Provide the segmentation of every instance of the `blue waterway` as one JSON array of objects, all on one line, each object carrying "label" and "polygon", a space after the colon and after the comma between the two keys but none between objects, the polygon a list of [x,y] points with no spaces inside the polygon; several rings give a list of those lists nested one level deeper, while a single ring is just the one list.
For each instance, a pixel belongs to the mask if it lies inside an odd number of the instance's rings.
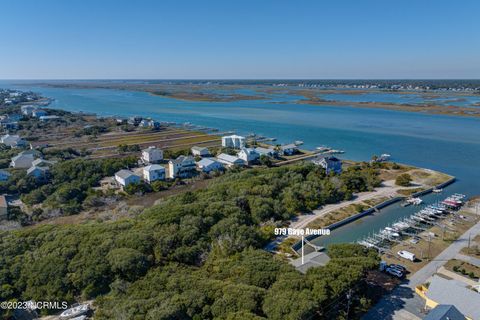
[{"label": "blue waterway", "polygon": [[[395,161],[442,171],[456,176],[459,180],[447,189],[448,193],[459,192],[469,195],[480,195],[480,119],[460,117],[431,115],[374,109],[342,107],[314,106],[293,103],[297,97],[278,95],[262,101],[241,101],[224,103],[202,102],[190,102],[155,96],[140,92],[100,89],[69,89],[19,86],[18,89],[30,89],[55,99],[51,107],[74,111],[94,112],[100,115],[118,115],[125,116],[134,115],[149,116],[160,121],[189,122],[199,125],[218,128],[223,131],[234,130],[241,134],[245,134],[253,132],[270,137],[276,137],[281,144],[298,140],[304,141],[306,148],[313,148],[320,145],[327,145],[346,150],[345,158],[356,160],[369,160],[372,154],[391,153]],[[396,218],[408,215],[413,208],[402,208],[398,206],[392,206],[383,210],[380,214],[362,219],[355,223],[338,229],[333,232],[327,241],[352,241],[384,226]],[[5,83],[0,83],[0,87],[7,87]],[[285,103],[271,103],[272,100]],[[425,198],[434,199],[432,195]]]}]

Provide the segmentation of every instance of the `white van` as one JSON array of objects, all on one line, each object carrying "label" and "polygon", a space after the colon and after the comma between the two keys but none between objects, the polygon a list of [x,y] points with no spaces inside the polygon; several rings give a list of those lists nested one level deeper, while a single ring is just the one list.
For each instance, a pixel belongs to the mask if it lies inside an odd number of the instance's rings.
[{"label": "white van", "polygon": [[402,250],[402,251],[397,252],[398,255],[403,258],[409,260],[413,262],[417,259],[416,258],[415,254],[411,253],[412,252]]}]

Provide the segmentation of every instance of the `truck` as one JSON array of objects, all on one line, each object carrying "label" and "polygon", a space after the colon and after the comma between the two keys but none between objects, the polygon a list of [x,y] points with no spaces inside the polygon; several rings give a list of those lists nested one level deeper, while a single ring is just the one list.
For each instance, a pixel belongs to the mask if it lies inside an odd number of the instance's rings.
[{"label": "truck", "polygon": [[409,260],[413,262],[417,259],[416,258],[415,254],[412,253],[408,251],[402,250],[397,252],[398,256],[399,256],[403,258]]}]

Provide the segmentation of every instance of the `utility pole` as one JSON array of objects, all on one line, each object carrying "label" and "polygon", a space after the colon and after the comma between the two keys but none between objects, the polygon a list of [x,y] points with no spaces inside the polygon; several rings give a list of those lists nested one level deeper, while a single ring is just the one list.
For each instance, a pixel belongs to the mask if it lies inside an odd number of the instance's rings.
[{"label": "utility pole", "polygon": [[429,233],[428,241],[428,245],[429,243],[428,248],[428,254],[427,259],[430,260],[430,256],[431,242],[431,236]]},{"label": "utility pole", "polygon": [[471,239],[471,234],[469,234],[468,243],[467,252],[470,253],[470,249]]},{"label": "utility pole", "polygon": [[302,262],[302,266],[304,263],[304,236],[302,236],[302,243],[301,250]]}]

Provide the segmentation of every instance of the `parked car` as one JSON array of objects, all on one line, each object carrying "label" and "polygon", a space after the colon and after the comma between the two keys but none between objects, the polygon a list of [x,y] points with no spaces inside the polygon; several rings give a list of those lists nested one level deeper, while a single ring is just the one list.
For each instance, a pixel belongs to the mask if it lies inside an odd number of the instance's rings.
[{"label": "parked car", "polygon": [[391,264],[387,267],[391,268],[396,269],[403,273],[406,273],[407,271],[407,269],[403,266],[399,264]]},{"label": "parked car", "polygon": [[402,278],[404,275],[404,273],[399,270],[395,268],[387,268],[386,271],[387,273],[392,275],[398,278]]}]

